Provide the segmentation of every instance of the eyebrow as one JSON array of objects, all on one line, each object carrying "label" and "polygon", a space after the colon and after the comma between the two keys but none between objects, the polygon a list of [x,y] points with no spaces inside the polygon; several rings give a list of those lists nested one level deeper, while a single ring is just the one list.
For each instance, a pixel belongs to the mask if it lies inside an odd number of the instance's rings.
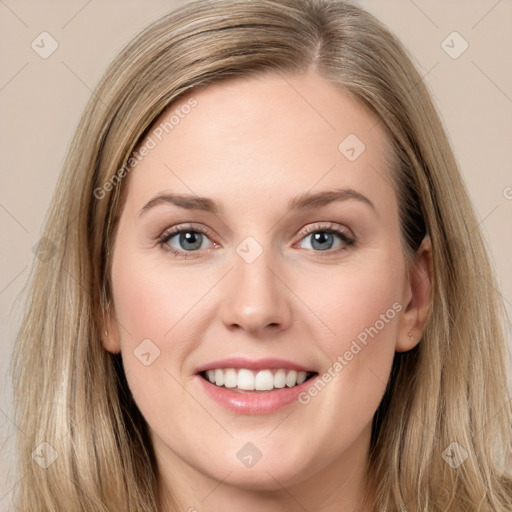
[{"label": "eyebrow", "polygon": [[[378,214],[374,204],[364,195],[350,188],[345,188],[325,191],[312,194],[308,192],[297,196],[291,199],[288,204],[288,210],[295,211],[305,209],[315,209],[332,203],[338,201],[343,201],[351,199],[357,200],[371,207],[378,217]],[[139,216],[153,208],[163,204],[169,204],[190,210],[199,210],[211,213],[217,215],[225,210],[222,205],[209,198],[191,195],[168,193],[161,193],[149,201],[141,210]]]}]

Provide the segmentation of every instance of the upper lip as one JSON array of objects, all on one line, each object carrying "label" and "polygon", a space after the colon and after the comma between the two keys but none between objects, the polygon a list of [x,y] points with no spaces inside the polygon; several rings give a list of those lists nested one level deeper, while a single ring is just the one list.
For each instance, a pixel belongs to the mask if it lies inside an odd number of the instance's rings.
[{"label": "upper lip", "polygon": [[195,372],[199,373],[210,370],[227,368],[259,370],[270,369],[289,369],[299,371],[314,372],[316,371],[312,369],[291,361],[277,358],[249,359],[245,357],[237,356],[239,357],[232,357],[219,360],[200,366]]}]

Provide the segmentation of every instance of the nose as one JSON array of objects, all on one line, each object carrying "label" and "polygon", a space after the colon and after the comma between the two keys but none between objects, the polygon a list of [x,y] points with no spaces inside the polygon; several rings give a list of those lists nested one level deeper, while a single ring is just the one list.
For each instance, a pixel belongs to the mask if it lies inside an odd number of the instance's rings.
[{"label": "nose", "polygon": [[234,257],[234,268],[226,279],[220,315],[223,323],[230,330],[240,329],[257,336],[280,332],[288,327],[291,321],[290,289],[286,286],[286,281],[271,260],[270,251],[266,249],[256,260],[250,263],[246,261],[235,252]]}]

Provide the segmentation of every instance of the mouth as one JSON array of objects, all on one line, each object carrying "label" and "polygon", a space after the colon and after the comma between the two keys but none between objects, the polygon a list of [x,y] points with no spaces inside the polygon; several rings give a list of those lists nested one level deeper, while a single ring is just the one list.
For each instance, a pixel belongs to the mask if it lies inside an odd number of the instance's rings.
[{"label": "mouth", "polygon": [[305,382],[316,377],[319,373],[308,371],[298,371],[293,369],[283,368],[263,369],[257,370],[245,368],[216,368],[199,372],[198,375],[208,382],[220,388],[226,388],[233,392],[244,393],[266,393],[287,388],[293,388],[301,385]]},{"label": "mouth", "polygon": [[286,408],[299,404],[299,396],[313,384],[313,380],[318,378],[319,373],[312,368],[289,360],[278,358],[268,358],[256,359],[238,355],[211,362],[196,369],[195,376],[195,381],[199,385],[198,389],[213,401],[229,412],[239,415],[262,415],[271,414]]}]

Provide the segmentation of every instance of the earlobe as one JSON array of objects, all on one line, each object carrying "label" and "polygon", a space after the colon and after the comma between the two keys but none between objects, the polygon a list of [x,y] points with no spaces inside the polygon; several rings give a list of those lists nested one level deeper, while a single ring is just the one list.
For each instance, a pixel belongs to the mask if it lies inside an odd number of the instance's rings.
[{"label": "earlobe", "polygon": [[106,350],[114,354],[119,353],[120,351],[120,344],[116,336],[111,333],[105,330],[101,336],[101,340],[103,345]]},{"label": "earlobe", "polygon": [[406,305],[401,321],[395,348],[396,351],[401,352],[409,351],[419,343],[423,334],[430,310],[431,302],[431,243],[430,238],[427,234],[421,244],[416,254],[415,260],[411,266],[408,273],[408,277],[404,291],[403,300]]},{"label": "earlobe", "polygon": [[412,349],[419,343],[421,338],[417,336],[412,332],[409,332],[405,338],[406,339],[398,339],[396,345],[395,350],[398,352],[404,352],[408,351]]},{"label": "earlobe", "polygon": [[110,308],[110,304],[109,302],[104,310],[103,308],[103,325],[101,337],[102,344],[105,349],[110,352],[114,354],[119,353],[121,350],[119,338],[119,333],[114,315]]}]

